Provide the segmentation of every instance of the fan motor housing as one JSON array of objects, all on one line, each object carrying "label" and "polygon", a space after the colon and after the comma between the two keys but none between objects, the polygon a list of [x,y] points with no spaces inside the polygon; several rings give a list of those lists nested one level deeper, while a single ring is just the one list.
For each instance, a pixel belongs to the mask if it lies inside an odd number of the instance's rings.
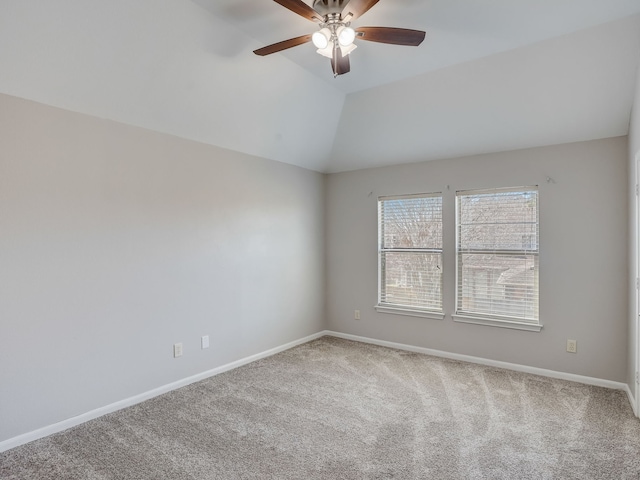
[{"label": "fan motor housing", "polygon": [[313,3],[312,8],[320,14],[324,16],[335,14],[340,14],[349,0],[314,0]]}]

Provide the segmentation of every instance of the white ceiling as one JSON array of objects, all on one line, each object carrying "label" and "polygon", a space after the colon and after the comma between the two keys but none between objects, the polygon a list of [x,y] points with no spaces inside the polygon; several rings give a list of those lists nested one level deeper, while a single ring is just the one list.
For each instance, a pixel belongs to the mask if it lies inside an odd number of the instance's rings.
[{"label": "white ceiling", "polygon": [[640,41],[640,18],[636,16],[457,65],[349,95],[345,103],[328,171],[340,171],[387,165],[389,158],[401,158],[403,163],[449,158],[626,135],[629,129],[630,111],[633,102]]},{"label": "white ceiling", "polygon": [[[428,37],[420,47],[400,47],[361,41],[358,48],[351,57],[352,72],[334,79],[328,59],[313,54],[315,48],[310,44],[287,50],[281,54],[347,93],[385,84],[401,79],[487,56],[618,19],[640,12],[640,0],[380,0],[371,10],[354,22],[354,26],[387,26],[425,30]],[[318,28],[314,24],[270,0],[193,0],[218,17],[234,25],[264,45],[313,32]],[[311,5],[313,0],[302,0]]]},{"label": "white ceiling", "polygon": [[427,40],[419,47],[401,47],[361,41],[351,56],[352,72],[333,80],[328,60],[317,55],[310,44],[265,57],[252,55],[255,48],[314,31],[313,24],[269,0],[51,0],[2,0],[0,8],[0,92],[320,171],[338,171],[623,135],[627,133],[640,47],[640,0],[381,0],[355,26],[381,25],[427,30]]}]

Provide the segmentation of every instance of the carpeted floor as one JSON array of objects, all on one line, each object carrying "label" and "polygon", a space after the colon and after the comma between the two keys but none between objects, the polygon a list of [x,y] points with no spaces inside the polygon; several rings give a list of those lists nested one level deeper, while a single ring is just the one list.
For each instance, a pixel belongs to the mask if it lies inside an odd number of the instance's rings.
[{"label": "carpeted floor", "polygon": [[625,394],[621,392],[331,338],[325,337],[274,356],[200,382],[30,444],[0,454],[0,479],[45,479],[296,479],[512,479],[640,479],[640,421],[634,417]]}]

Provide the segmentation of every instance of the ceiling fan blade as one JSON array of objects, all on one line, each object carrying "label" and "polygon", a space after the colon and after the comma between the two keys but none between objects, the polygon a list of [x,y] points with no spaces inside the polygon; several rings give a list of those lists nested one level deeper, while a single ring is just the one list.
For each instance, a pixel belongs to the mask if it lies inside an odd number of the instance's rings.
[{"label": "ceiling fan blade", "polygon": [[306,43],[310,42],[313,35],[309,34],[276,43],[256,50],[253,52],[257,55],[263,56],[278,52]]},{"label": "ceiling fan blade", "polygon": [[342,12],[342,17],[344,20],[347,15],[351,15],[351,18],[346,21],[351,21],[361,16],[365,13],[376,4],[380,0],[350,0],[345,7]]},{"label": "ceiling fan blade", "polygon": [[401,28],[381,27],[361,27],[356,29],[358,39],[381,43],[409,46],[416,46],[420,45],[426,36],[426,32],[422,31]]},{"label": "ceiling fan blade", "polygon": [[273,0],[277,3],[299,15],[311,21],[316,22],[323,22],[324,20],[322,15],[321,15],[308,5],[301,0]]},{"label": "ceiling fan blade", "polygon": [[350,63],[348,55],[344,57],[341,52],[340,48],[335,48],[333,57],[331,60],[332,68],[335,76],[336,76],[348,73],[350,70]]}]

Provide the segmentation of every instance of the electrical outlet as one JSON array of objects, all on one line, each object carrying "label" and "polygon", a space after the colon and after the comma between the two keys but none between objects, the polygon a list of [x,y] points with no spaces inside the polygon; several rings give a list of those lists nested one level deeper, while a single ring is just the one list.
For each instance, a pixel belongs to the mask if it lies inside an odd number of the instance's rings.
[{"label": "electrical outlet", "polygon": [[575,340],[568,339],[567,341],[566,350],[567,352],[572,353],[577,353],[577,341]]},{"label": "electrical outlet", "polygon": [[355,310],[354,317],[356,320],[360,320],[361,318],[360,314],[360,310]]},{"label": "electrical outlet", "polygon": [[209,348],[209,336],[207,335],[201,337],[201,348],[204,349]]},{"label": "electrical outlet", "polygon": [[183,354],[183,344],[181,343],[177,343],[173,345],[174,358],[176,358],[181,357]]}]

